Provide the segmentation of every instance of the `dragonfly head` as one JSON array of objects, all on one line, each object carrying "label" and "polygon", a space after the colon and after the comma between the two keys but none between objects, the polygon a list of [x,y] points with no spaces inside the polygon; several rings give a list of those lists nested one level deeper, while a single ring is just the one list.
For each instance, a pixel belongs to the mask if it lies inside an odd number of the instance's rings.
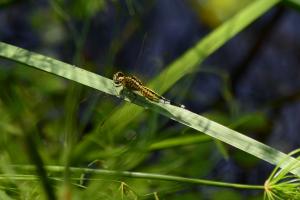
[{"label": "dragonfly head", "polygon": [[121,84],[121,83],[124,79],[125,76],[123,72],[118,72],[114,74],[113,79],[113,80],[115,84]]}]

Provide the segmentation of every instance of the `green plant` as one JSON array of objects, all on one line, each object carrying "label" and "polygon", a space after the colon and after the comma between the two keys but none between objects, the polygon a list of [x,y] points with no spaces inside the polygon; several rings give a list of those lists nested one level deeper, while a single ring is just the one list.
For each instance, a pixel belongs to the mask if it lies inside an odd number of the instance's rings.
[{"label": "green plant", "polygon": [[[48,73],[31,71],[27,77],[37,77],[36,83],[44,93],[36,93],[34,89],[25,90],[26,86],[9,85],[5,89],[9,92],[0,99],[1,117],[0,127],[3,134],[1,140],[5,153],[1,154],[1,177],[3,187],[0,194],[2,199],[10,199],[6,192],[11,192],[11,196],[15,197],[24,195],[31,199],[47,198],[54,199],[59,195],[62,199],[77,198],[120,199],[159,199],[160,195],[171,193],[178,188],[184,188],[188,184],[196,184],[243,189],[250,189],[265,190],[266,197],[270,199],[289,197],[296,198],[298,194],[299,161],[292,157],[229,128],[197,114],[185,109],[166,104],[150,102],[139,96],[132,98],[128,95],[123,96],[125,101],[131,102],[112,111],[116,106],[108,102],[103,103],[107,109],[104,113],[105,117],[97,117],[94,123],[99,125],[93,128],[85,138],[80,135],[84,126],[76,124],[76,110],[83,90],[76,87],[87,86],[103,93],[119,97],[122,88],[116,88],[111,79],[72,65],[4,43],[0,43],[0,57],[22,64],[18,69],[28,66]],[[203,166],[197,165],[190,175],[180,170],[180,176],[172,176],[163,174],[169,171],[174,173],[178,171],[178,166],[187,161],[172,152],[167,152],[178,159],[171,161],[163,159],[159,171],[156,166],[144,167],[145,172],[130,172],[138,167],[146,158],[149,152],[159,149],[166,149],[176,146],[184,146],[199,143],[204,146],[207,141],[211,142],[212,138],[230,145],[248,153],[255,157],[268,162],[282,168],[283,175],[271,176],[264,186],[258,185],[247,185],[212,181],[185,177],[193,175],[198,176],[206,171]],[[254,2],[211,33],[171,64],[153,80],[149,83],[149,87],[153,88],[160,93],[164,93],[182,78],[196,71],[202,61],[251,23],[278,3],[278,0],[259,0]],[[70,87],[65,103],[67,112],[62,121],[53,119],[43,131],[39,130],[37,124],[44,119],[42,102],[48,107],[55,107],[55,101],[41,101],[48,93],[64,90],[63,83],[57,83],[57,77],[50,77],[49,73],[79,83]],[[161,141],[155,139],[155,132],[159,130],[160,124],[157,113],[182,124],[188,131],[200,132],[208,135],[178,137]],[[127,130],[134,126],[138,126],[138,121],[143,120],[144,116],[149,122],[150,131],[146,131],[145,137],[137,141],[128,139],[128,144],[123,145],[120,140],[124,139],[123,134],[133,138],[138,136]],[[16,152],[22,152],[22,147],[25,143],[30,162],[25,158],[16,158]],[[211,146],[205,149],[193,149],[197,155],[205,155]],[[291,177],[294,182],[283,184],[279,181]],[[42,137],[49,137],[45,148]],[[243,123],[241,119],[232,125],[238,126]],[[47,87],[47,81],[52,83],[48,85],[56,85],[52,89]],[[146,182],[138,179],[145,179],[150,181],[149,188]],[[47,152],[49,147],[54,147],[52,152]],[[196,173],[199,167],[203,167],[200,173]],[[95,165],[86,165],[93,160]],[[168,181],[159,184],[153,181]],[[40,132],[46,132],[44,136],[39,136]],[[47,132],[57,133],[53,135],[47,135]],[[81,49],[81,41],[76,48]],[[227,98],[230,102],[230,96],[227,91]],[[286,175],[290,171],[294,176]],[[26,77],[23,70],[20,74]],[[37,176],[33,171],[37,169]],[[31,162],[35,165],[26,165]],[[168,82],[162,84],[167,78]]]}]

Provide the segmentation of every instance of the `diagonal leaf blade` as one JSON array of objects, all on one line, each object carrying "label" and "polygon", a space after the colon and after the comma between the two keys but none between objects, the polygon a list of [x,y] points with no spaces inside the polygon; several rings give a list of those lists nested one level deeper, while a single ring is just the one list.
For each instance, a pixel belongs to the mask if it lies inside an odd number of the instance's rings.
[{"label": "diagonal leaf blade", "polygon": [[[167,104],[155,103],[150,102],[139,96],[138,95],[134,103],[157,112],[167,117],[192,128],[224,142],[272,164],[278,165],[282,168],[287,168],[291,163],[296,164],[300,163],[296,159],[273,148],[226,127],[199,115],[185,109]],[[0,57],[11,60],[51,73],[96,89],[103,92],[113,95],[117,95],[117,92],[111,80],[101,76],[62,62],[16,47],[0,42]],[[297,175],[300,175],[300,168],[295,168],[291,172]],[[124,99],[128,101],[130,99]],[[286,162],[282,162],[283,159]]]},{"label": "diagonal leaf blade", "polygon": [[[258,18],[278,3],[280,0],[256,0],[251,4],[237,14],[204,38],[198,42],[195,46],[190,49],[179,58],[168,66],[166,69],[150,82],[149,86],[160,93],[164,93],[181,78],[190,73],[206,58],[214,52],[230,39],[241,31],[247,26]],[[128,124],[142,113],[142,109],[132,104],[125,104],[124,106],[114,112],[105,122],[105,124],[92,132],[89,137],[81,142],[76,150],[78,154],[84,155],[88,150],[92,148],[92,142],[97,140],[105,134],[112,141],[115,135],[119,134]]]}]

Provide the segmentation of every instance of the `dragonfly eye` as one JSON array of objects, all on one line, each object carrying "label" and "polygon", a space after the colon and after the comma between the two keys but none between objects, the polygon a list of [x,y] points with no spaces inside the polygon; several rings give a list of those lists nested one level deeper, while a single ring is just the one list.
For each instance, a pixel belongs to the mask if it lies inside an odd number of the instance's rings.
[{"label": "dragonfly eye", "polygon": [[118,72],[114,74],[113,79],[114,83],[116,84],[120,84],[124,78],[125,74],[124,76],[124,73],[120,72]]}]

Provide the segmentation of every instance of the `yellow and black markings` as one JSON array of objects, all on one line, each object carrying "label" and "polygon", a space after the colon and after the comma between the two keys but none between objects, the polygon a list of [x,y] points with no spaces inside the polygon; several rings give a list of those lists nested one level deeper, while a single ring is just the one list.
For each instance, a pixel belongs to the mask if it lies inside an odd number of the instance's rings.
[{"label": "yellow and black markings", "polygon": [[[137,77],[133,76],[127,76],[122,72],[118,72],[114,74],[113,79],[114,82],[117,87],[122,86],[127,89],[134,92],[139,92],[140,94],[146,98],[151,101],[163,103],[171,104],[171,101],[161,96],[149,88],[143,85],[143,84]],[[182,105],[178,105],[178,106],[183,108],[186,106]]]}]

